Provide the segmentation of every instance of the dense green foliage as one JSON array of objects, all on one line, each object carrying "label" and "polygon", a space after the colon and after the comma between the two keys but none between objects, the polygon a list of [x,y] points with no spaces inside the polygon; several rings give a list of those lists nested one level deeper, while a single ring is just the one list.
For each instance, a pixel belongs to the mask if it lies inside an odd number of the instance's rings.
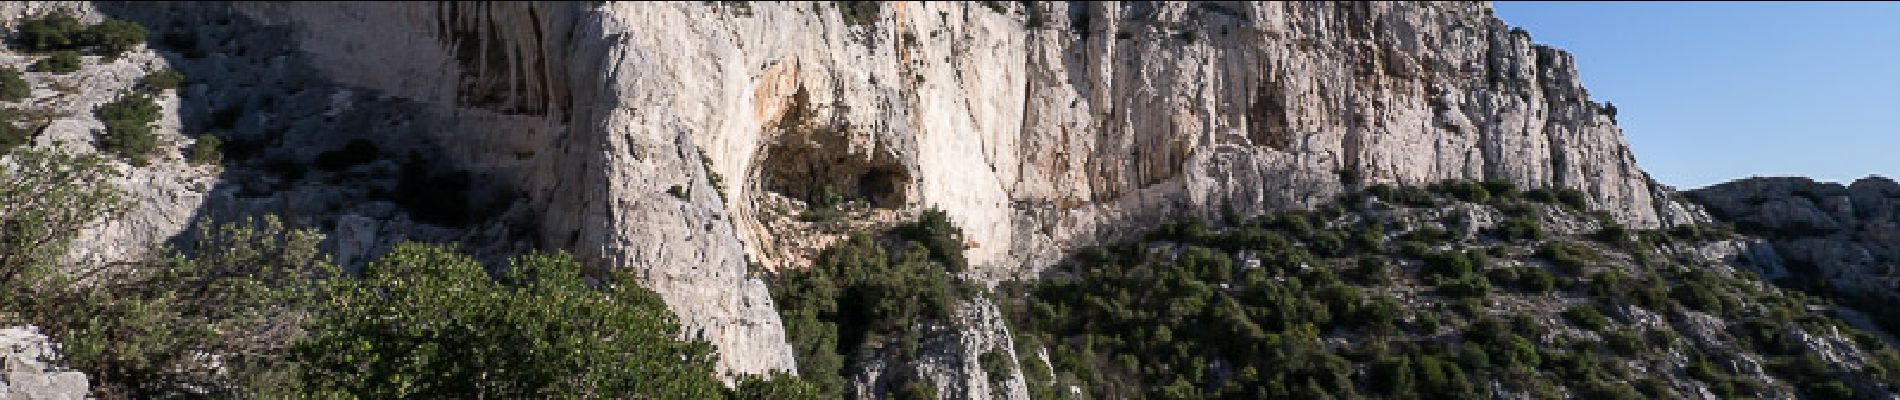
[{"label": "dense green foliage", "polygon": [[213,135],[207,134],[202,134],[195,139],[189,154],[187,156],[187,160],[196,164],[218,164],[223,160],[222,140]]},{"label": "dense green foliage", "polygon": [[98,157],[28,149],[21,149],[7,154],[12,164],[11,169],[0,169],[0,287],[36,269],[43,269],[55,263],[86,225],[110,217],[123,210],[128,204],[122,193],[107,183],[120,175]]},{"label": "dense green foliage", "polygon": [[185,80],[183,73],[175,69],[167,68],[152,72],[140,79],[139,86],[146,90],[155,92],[159,91],[175,89],[181,85]]},{"label": "dense green foliage", "polygon": [[21,126],[19,121],[22,117],[20,111],[10,108],[0,108],[0,155],[5,153],[16,147],[29,143],[33,136],[33,128]]},{"label": "dense green foliage", "polygon": [[0,101],[18,101],[23,100],[31,96],[32,87],[28,82],[24,80],[22,72],[17,69],[9,67],[0,67]]},{"label": "dense green foliage", "polygon": [[496,273],[450,247],[407,243],[365,267],[360,277],[346,276],[317,249],[322,237],[311,230],[293,229],[272,218],[213,226],[202,222],[192,230],[197,241],[179,248],[157,247],[150,258],[107,266],[60,261],[86,225],[117,215],[128,203],[110,181],[115,170],[99,158],[26,150],[9,155],[13,165],[0,176],[0,324],[33,324],[63,344],[64,363],[86,373],[98,398],[124,398],[812,398],[817,389],[794,376],[738,377],[736,389],[727,390],[714,378],[712,346],[697,340],[682,341],[674,317],[658,297],[619,274],[598,277],[598,285],[582,277],[580,263],[562,254],[529,254]]},{"label": "dense green foliage", "polygon": [[[73,366],[89,374],[98,393],[110,397],[151,398],[207,396],[232,397],[259,387],[273,387],[282,383],[283,350],[294,339],[284,327],[297,326],[302,304],[299,288],[325,271],[317,245],[321,238],[313,232],[287,229],[275,219],[219,226],[201,236],[191,257],[176,252],[127,268],[101,269],[93,273],[111,277],[93,285],[80,285],[59,273],[41,276],[28,301],[14,305],[64,343],[67,358]],[[223,371],[203,363],[202,353],[220,355]]]},{"label": "dense green foliage", "polygon": [[74,72],[80,70],[84,62],[79,53],[68,50],[56,51],[46,58],[37,61],[29,66],[29,70],[37,72],[48,72],[62,74]]},{"label": "dense green foliage", "polygon": [[115,19],[108,19],[90,28],[87,36],[91,44],[95,46],[98,53],[104,56],[109,60],[114,59],[146,42],[147,33],[144,27],[130,21]]},{"label": "dense green foliage", "polygon": [[[1376,187],[1348,198],[1343,207],[1357,207],[1368,197],[1404,209],[1481,202],[1512,216],[1473,237],[1449,232],[1465,220],[1421,221],[1390,213],[1287,212],[1217,229],[1195,220],[1166,226],[1138,242],[1081,251],[1042,281],[1011,283],[1001,291],[1034,398],[1068,398],[1069,386],[1081,389],[1083,398],[1399,398],[1458,399],[1503,396],[1606,398],[1672,398],[1690,395],[1664,381],[1672,376],[1688,376],[1723,398],[1784,396],[1774,383],[1752,377],[1726,363],[1744,353],[1768,356],[1769,373],[1803,396],[1863,395],[1852,381],[1893,387],[1900,356],[1875,338],[1857,342],[1872,359],[1866,368],[1820,362],[1815,351],[1791,339],[1792,332],[1859,332],[1843,323],[1809,311],[1811,299],[1658,254],[1650,231],[1624,233],[1624,244],[1610,249],[1543,230],[1536,215],[1590,221],[1581,210],[1588,202],[1565,190],[1518,191],[1506,184],[1449,182],[1424,188]],[[1684,313],[1695,309],[1737,324],[1736,346],[1702,340],[1684,340]],[[1658,327],[1630,320],[1629,308],[1672,316]],[[1691,362],[1681,365],[1666,354],[1685,354]],[[1333,239],[1348,234],[1357,238],[1342,246]],[[1620,251],[1640,263],[1621,262]],[[1691,244],[1688,234],[1670,240]]]},{"label": "dense green foliage", "polygon": [[19,46],[24,50],[41,52],[76,48],[83,45],[86,28],[77,18],[68,12],[60,11],[21,20],[17,32]]},{"label": "dense green foliage", "polygon": [[709,344],[673,340],[679,329],[659,297],[622,277],[611,279],[603,290],[584,283],[578,263],[563,255],[533,254],[518,258],[499,279],[492,279],[476,260],[441,247],[407,243],[365,268],[361,277],[326,293],[311,321],[318,328],[296,345],[293,358],[301,364],[302,374],[315,393],[339,393],[358,398],[464,398],[589,397],[612,393],[616,397],[707,398],[720,395],[721,386],[711,378],[715,357]]},{"label": "dense green foliage", "polygon": [[[962,286],[950,273],[963,265],[960,229],[952,225],[943,211],[928,210],[916,222],[896,229],[893,235],[857,234],[823,251],[809,269],[782,271],[773,278],[772,292],[798,360],[800,376],[814,384],[823,398],[838,398],[847,394],[844,376],[855,367],[850,361],[873,354],[889,356],[898,366],[916,355],[925,324],[943,325],[951,322],[947,317],[957,304]],[[925,387],[899,376],[892,387]]]},{"label": "dense green foliage", "polygon": [[95,111],[96,117],[106,125],[100,143],[102,149],[114,153],[136,165],[144,165],[149,157],[157,149],[158,143],[152,124],[159,119],[161,110],[151,97],[140,93],[128,93],[111,102],[105,104]]},{"label": "dense green foliage", "polygon": [[72,51],[88,49],[110,61],[146,42],[147,30],[142,26],[126,20],[108,19],[93,25],[85,25],[69,12],[62,10],[22,20],[17,30],[18,44],[22,50],[34,52]]}]

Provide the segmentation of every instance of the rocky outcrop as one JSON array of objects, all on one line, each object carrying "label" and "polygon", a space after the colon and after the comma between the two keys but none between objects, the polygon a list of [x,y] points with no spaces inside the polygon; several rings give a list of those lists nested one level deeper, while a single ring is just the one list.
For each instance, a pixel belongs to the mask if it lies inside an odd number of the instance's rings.
[{"label": "rocky outcrop", "polygon": [[[1528,187],[1573,187],[1628,226],[1649,227],[1696,221],[1694,210],[1675,203],[1636,166],[1610,109],[1588,99],[1569,56],[1503,24],[1484,3],[1112,3],[900,2],[871,4],[746,2],[610,3],[100,3],[100,12],[153,26],[160,57],[195,78],[177,100],[181,132],[207,131],[262,149],[215,172],[217,187],[169,198],[202,216],[272,211],[336,231],[331,245],[349,263],[403,239],[468,241],[473,252],[503,254],[533,247],[568,249],[598,268],[630,268],[665,299],[692,331],[718,344],[726,371],[755,372],[792,367],[791,353],[761,280],[748,274],[750,261],[770,268],[798,264],[779,249],[811,242],[763,207],[789,198],[795,208],[838,198],[891,214],[941,207],[964,229],[973,274],[984,278],[1029,277],[1073,247],[1115,240],[1172,219],[1310,206],[1365,184],[1496,178]],[[353,140],[374,142],[382,157],[334,169],[296,169]],[[190,219],[162,215],[130,231],[176,233]]]},{"label": "rocky outcrop", "polygon": [[[692,127],[695,141],[727,180],[740,233],[750,243],[771,242],[776,231],[754,221],[750,200],[782,186],[771,180],[785,169],[823,168],[828,181],[888,204],[899,197],[903,208],[942,207],[972,234],[971,259],[991,276],[1020,276],[1064,250],[1186,215],[1215,216],[1227,205],[1242,214],[1314,204],[1361,183],[1418,183],[1457,178],[1511,180],[1524,185],[1578,188],[1631,225],[1647,227],[1693,220],[1691,214],[1662,197],[1635,164],[1608,110],[1588,100],[1567,53],[1541,46],[1492,17],[1484,4],[1155,3],[1006,5],[893,3],[849,20],[828,5],[751,4],[745,12],[708,6],[613,5],[606,11],[636,27],[630,46],[667,57],[653,61],[654,73],[696,86],[676,92],[654,112],[672,114]],[[788,150],[829,156],[781,157]],[[752,256],[774,266],[780,261],[755,251]]]},{"label": "rocky outcrop", "polygon": [[1734,224],[1737,230],[1764,238],[1772,247],[1772,262],[1786,268],[1786,275],[1805,287],[1822,288],[1846,298],[1850,304],[1876,307],[1871,311],[1884,315],[1891,304],[1900,304],[1894,290],[1900,287],[1900,278],[1893,266],[1900,260],[1900,210],[1900,184],[1887,178],[1874,176],[1860,179],[1848,185],[1815,181],[1804,178],[1751,178],[1716,185],[1688,192],[1688,196],[1705,207],[1716,218]]},{"label": "rocky outcrop", "polygon": [[[78,259],[96,261],[123,259],[143,255],[151,243],[168,239],[188,223],[216,176],[205,167],[192,165],[183,160],[180,149],[189,147],[191,140],[180,134],[178,98],[169,92],[156,95],[155,102],[166,111],[154,125],[162,151],[144,167],[116,166],[119,177],[113,181],[125,190],[133,210],[82,233],[83,244],[73,256]],[[167,66],[167,61],[154,52],[137,51],[108,63],[98,56],[81,56],[85,61],[79,71],[63,74],[29,71],[22,76],[34,89],[28,99],[5,104],[45,127],[34,137],[32,145],[74,152],[97,152],[96,133],[104,129],[104,124],[93,116],[94,110],[131,90],[140,78]],[[0,20],[10,30],[22,16],[40,15],[60,10],[71,12],[86,23],[95,23],[104,17],[91,4],[82,2],[13,2],[0,5]],[[37,57],[13,51],[0,51],[0,65],[25,72]]]},{"label": "rocky outcrop", "polygon": [[39,400],[75,400],[88,398],[88,380],[85,374],[68,370],[57,366],[56,346],[32,326],[0,328],[0,399]]},{"label": "rocky outcrop", "polygon": [[1030,398],[1019,361],[1014,353],[1015,345],[1001,312],[990,299],[980,297],[963,303],[954,316],[958,330],[936,337],[926,345],[931,351],[920,356],[916,373],[935,385],[938,393],[952,394],[954,398],[1026,400]]}]

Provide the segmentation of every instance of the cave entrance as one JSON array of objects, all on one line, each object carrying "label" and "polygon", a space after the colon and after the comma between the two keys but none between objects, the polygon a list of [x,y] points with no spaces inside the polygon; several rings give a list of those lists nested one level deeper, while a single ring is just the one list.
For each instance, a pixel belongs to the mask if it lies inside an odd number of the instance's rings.
[{"label": "cave entrance", "polygon": [[908,182],[908,176],[900,171],[880,167],[872,169],[860,175],[857,184],[857,193],[859,197],[870,203],[873,207],[884,208],[900,208],[904,202],[903,189]]},{"label": "cave entrance", "polygon": [[892,209],[901,208],[907,200],[911,177],[908,171],[887,155],[859,154],[852,152],[842,136],[838,134],[834,141],[811,137],[786,137],[769,147],[760,165],[761,185],[764,190],[802,201],[813,208],[838,206],[847,202],[861,202],[876,208]]}]

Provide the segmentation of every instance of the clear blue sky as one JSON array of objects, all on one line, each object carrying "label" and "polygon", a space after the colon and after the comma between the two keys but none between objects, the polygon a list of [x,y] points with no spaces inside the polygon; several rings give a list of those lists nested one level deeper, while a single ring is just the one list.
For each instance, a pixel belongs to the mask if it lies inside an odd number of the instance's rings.
[{"label": "clear blue sky", "polygon": [[1900,179],[1900,84],[1900,3],[1614,2],[1496,2],[1497,15],[1508,24],[1526,29],[1536,42],[1568,50],[1577,57],[1580,75],[1593,100],[1614,102],[1619,112],[1618,119],[1642,167],[1661,182],[1684,190],[1751,176],[1802,176],[1845,183],[1870,174]]}]

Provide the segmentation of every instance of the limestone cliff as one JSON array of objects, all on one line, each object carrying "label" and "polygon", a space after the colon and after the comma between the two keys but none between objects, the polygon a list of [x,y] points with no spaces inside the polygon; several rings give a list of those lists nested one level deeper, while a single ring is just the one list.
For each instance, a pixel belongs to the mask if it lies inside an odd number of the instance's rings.
[{"label": "limestone cliff", "polygon": [[971,258],[993,277],[1029,272],[1061,251],[1183,215],[1218,217],[1226,207],[1244,215],[1270,208],[1308,206],[1360,183],[1420,183],[1454,178],[1511,180],[1524,185],[1579,188],[1631,225],[1646,227],[1689,220],[1689,214],[1660,198],[1627,149],[1610,111],[1588,100],[1567,53],[1541,46],[1492,17],[1485,4],[1150,3],[1102,4],[893,3],[846,16],[826,5],[751,4],[745,12],[701,6],[613,5],[605,11],[631,28],[628,45],[644,50],[653,72],[688,87],[647,109],[685,122],[719,174],[728,177],[729,208],[752,255],[771,266],[796,262],[773,252],[782,226],[763,221],[755,199],[780,195],[812,202],[823,185],[887,208],[939,207],[948,210],[972,236]]},{"label": "limestone cliff", "polygon": [[[202,216],[274,210],[333,230],[334,249],[346,263],[403,239],[465,240],[478,252],[503,253],[534,247],[569,249],[597,267],[634,269],[694,330],[720,346],[724,368],[738,373],[791,368],[791,354],[763,284],[747,266],[797,266],[803,253],[836,235],[784,216],[835,198],[879,216],[942,208],[965,230],[975,275],[987,278],[1028,277],[1072,247],[1121,238],[1171,219],[1311,206],[1359,185],[1485,178],[1578,189],[1629,226],[1652,227],[1695,220],[1637,167],[1610,110],[1588,99],[1568,53],[1539,45],[1502,22],[1482,3],[1053,2],[331,3],[106,3],[77,6],[152,26],[157,54],[195,79],[176,103],[180,131],[212,132],[255,148],[216,173],[218,186],[188,195],[144,196],[149,208],[197,210]],[[384,156],[375,161],[307,172],[293,168],[354,140],[372,141]],[[169,217],[115,231],[162,238],[183,230],[187,218]]]}]

